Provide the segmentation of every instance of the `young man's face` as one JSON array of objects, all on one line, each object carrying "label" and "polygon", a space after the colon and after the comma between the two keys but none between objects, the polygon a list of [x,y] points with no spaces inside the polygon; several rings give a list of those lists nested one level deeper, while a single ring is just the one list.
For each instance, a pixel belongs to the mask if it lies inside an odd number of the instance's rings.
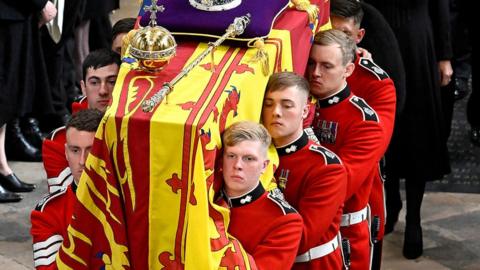
[{"label": "young man's face", "polygon": [[118,64],[109,64],[111,65],[104,66],[97,69],[91,67],[87,69],[85,81],[82,80],[81,83],[82,92],[87,98],[89,108],[93,108],[97,109],[101,111],[105,111],[110,102],[112,96],[112,92],[116,81],[119,69]]},{"label": "young man's face", "polygon": [[92,147],[94,140],[95,132],[80,131],[73,127],[70,127],[66,132],[65,154],[75,182],[77,185],[83,171],[85,167],[85,162],[90,151]]},{"label": "young man's face", "polygon": [[269,161],[266,154],[266,150],[259,141],[243,141],[233,146],[225,146],[223,156],[223,174],[225,186],[225,190],[228,196],[233,197],[241,196],[256,187],[259,181],[260,176],[268,165]]},{"label": "young man's face", "polygon": [[311,49],[307,66],[306,75],[310,85],[311,94],[318,98],[326,98],[334,94],[342,88],[346,82],[346,78],[353,72],[354,66],[353,62],[343,66],[342,59],[342,52],[338,44],[326,45],[320,45],[314,44]]},{"label": "young man's face", "polygon": [[262,120],[263,124],[267,129],[272,137],[273,141],[276,146],[283,146],[292,142],[300,136],[303,130],[303,119],[308,115],[307,98],[307,94],[299,90],[297,86],[292,86],[284,89],[273,91],[267,90],[264,100],[262,112]]},{"label": "young man's face", "polygon": [[357,44],[362,40],[365,33],[365,29],[361,28],[357,23],[356,25],[353,18],[346,18],[333,15],[331,17],[331,21],[333,29],[336,29],[342,31],[355,41],[356,45]]}]

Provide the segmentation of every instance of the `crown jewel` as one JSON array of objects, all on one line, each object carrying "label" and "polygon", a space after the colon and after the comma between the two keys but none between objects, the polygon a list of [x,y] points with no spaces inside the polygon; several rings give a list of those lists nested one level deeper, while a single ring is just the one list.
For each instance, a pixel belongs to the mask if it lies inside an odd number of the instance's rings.
[{"label": "crown jewel", "polygon": [[150,12],[150,22],[148,26],[136,30],[130,40],[130,54],[139,60],[139,66],[142,68],[153,72],[162,70],[169,62],[176,52],[176,42],[172,34],[166,29],[160,26],[158,26],[156,22],[157,12],[163,12],[165,7],[157,5],[157,0],[152,0],[152,5],[144,7],[144,10]]},{"label": "crown jewel", "polygon": [[233,9],[241,4],[242,0],[189,0],[190,5],[191,5],[197,9],[207,11],[221,11]]}]

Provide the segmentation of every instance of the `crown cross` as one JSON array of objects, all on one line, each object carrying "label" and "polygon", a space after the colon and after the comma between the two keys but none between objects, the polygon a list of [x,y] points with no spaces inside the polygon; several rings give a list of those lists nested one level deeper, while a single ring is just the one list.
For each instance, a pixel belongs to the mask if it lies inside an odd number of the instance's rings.
[{"label": "crown cross", "polygon": [[158,11],[163,12],[165,9],[163,5],[157,5],[157,1],[159,0],[152,0],[152,4],[150,6],[146,6],[144,7],[144,11],[147,12],[147,11],[151,13],[150,16],[150,21],[149,25],[152,27],[158,26],[157,25],[157,20],[156,22],[157,15],[156,15]]}]

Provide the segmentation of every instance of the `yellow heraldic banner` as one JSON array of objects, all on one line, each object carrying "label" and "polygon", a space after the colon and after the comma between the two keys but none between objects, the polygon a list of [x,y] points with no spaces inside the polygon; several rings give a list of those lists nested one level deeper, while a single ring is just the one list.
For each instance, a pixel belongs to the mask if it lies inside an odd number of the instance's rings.
[{"label": "yellow heraldic banner", "polygon": [[[62,269],[256,269],[253,258],[247,254],[238,241],[228,234],[229,208],[214,202],[222,181],[217,162],[221,155],[221,134],[225,128],[237,121],[246,120],[259,121],[265,87],[269,77],[263,74],[261,63],[252,61],[258,48],[219,46],[215,51],[214,64],[208,56],[184,78],[178,82],[165,100],[151,112],[142,112],[141,103],[153,95],[208,47],[208,43],[184,42],[178,45],[176,55],[164,70],[158,73],[152,73],[139,69],[137,61],[127,54],[124,58],[113,94],[113,101],[96,134],[94,146],[88,159],[77,193],[78,201],[68,233],[57,258],[57,265]],[[304,70],[296,68],[296,58],[307,58],[312,34],[306,14],[292,10],[286,10],[296,16],[294,28],[302,29],[309,35],[296,35],[304,38],[293,38],[293,31],[286,29],[273,29],[264,47],[269,57],[269,73],[280,71],[295,71],[302,74]],[[271,163],[260,181],[268,189],[275,187],[273,173],[279,161],[273,146],[269,152]],[[299,52],[295,48],[305,48]]]}]

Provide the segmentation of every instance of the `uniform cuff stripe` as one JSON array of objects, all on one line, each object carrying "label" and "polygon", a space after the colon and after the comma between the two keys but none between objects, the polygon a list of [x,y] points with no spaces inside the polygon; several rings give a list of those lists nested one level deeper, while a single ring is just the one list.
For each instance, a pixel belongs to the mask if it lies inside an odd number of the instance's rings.
[{"label": "uniform cuff stripe", "polygon": [[36,252],[43,249],[46,249],[53,244],[63,241],[63,237],[60,235],[54,235],[52,236],[46,240],[41,242],[37,242],[33,244],[33,251]]},{"label": "uniform cuff stripe", "polygon": [[43,266],[47,266],[51,264],[55,261],[57,252],[56,252],[45,258],[44,257],[40,258],[34,260],[34,266],[36,267]]}]

